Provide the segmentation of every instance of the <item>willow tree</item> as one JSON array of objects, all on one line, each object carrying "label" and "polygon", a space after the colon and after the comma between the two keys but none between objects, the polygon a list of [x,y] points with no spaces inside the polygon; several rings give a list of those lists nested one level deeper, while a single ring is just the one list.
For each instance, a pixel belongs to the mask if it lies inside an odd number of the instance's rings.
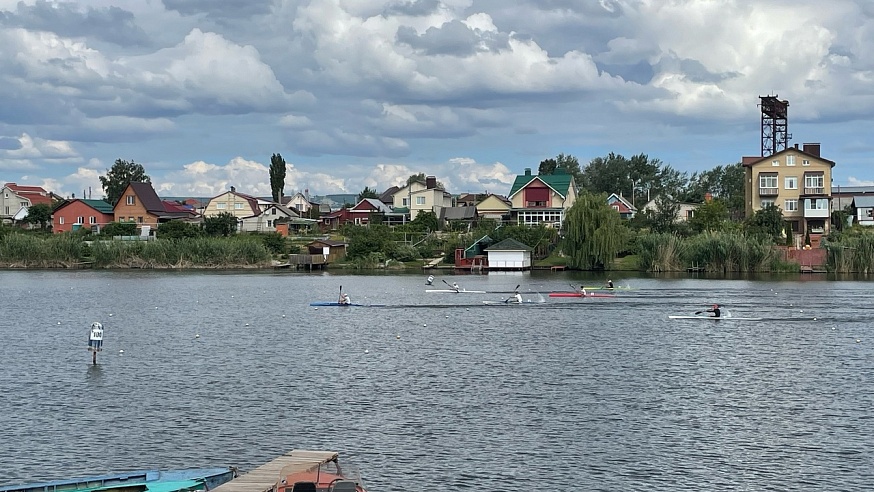
[{"label": "willow tree", "polygon": [[618,213],[608,205],[606,195],[583,193],[577,199],[566,215],[564,227],[566,231],[564,242],[564,250],[569,258],[568,265],[573,268],[588,270],[605,269],[625,246],[627,235],[626,225]]}]

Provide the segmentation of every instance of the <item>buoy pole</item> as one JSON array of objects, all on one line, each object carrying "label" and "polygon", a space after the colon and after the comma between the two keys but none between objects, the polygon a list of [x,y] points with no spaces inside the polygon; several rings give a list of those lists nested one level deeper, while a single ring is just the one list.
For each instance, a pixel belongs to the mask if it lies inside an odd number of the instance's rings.
[{"label": "buoy pole", "polygon": [[93,322],[89,328],[88,349],[92,354],[92,364],[96,365],[97,352],[101,351],[102,347],[104,332],[102,325],[98,322]]}]

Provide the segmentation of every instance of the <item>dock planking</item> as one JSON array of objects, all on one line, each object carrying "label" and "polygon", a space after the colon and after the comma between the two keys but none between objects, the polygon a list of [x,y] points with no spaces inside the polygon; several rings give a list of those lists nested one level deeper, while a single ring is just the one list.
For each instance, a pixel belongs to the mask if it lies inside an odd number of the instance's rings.
[{"label": "dock planking", "polygon": [[211,490],[211,492],[264,492],[272,489],[280,478],[281,471],[286,467],[302,463],[312,463],[336,457],[339,453],[333,452],[298,450],[293,450],[257,468]]}]

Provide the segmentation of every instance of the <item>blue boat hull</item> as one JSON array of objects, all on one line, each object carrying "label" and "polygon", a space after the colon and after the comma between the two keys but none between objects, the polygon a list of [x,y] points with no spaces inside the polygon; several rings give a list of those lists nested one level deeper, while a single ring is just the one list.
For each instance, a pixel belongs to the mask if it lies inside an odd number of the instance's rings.
[{"label": "blue boat hull", "polygon": [[236,477],[236,470],[232,468],[203,468],[199,469],[173,470],[156,470],[136,471],[97,476],[9,486],[0,486],[0,492],[96,492],[108,490],[124,492],[179,492],[208,491]]}]

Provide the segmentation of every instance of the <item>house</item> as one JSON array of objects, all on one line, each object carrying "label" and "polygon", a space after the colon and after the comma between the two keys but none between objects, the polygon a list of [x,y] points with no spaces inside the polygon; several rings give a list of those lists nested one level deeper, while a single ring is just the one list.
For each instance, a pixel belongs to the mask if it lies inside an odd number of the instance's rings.
[{"label": "house", "polygon": [[848,186],[832,185],[832,210],[844,210],[852,205],[852,203],[856,197],[865,196],[874,196],[874,186]]},{"label": "house", "polygon": [[512,203],[509,199],[503,196],[494,194],[489,194],[476,204],[477,213],[481,219],[490,219],[495,220],[501,223],[508,221],[511,215]]},{"label": "house", "polygon": [[103,200],[83,199],[72,198],[64,201],[54,209],[52,217],[53,232],[58,233],[76,231],[85,227],[99,230],[107,224],[115,220],[113,206]]},{"label": "house", "polygon": [[438,221],[441,223],[450,223],[456,226],[456,231],[459,224],[463,224],[463,227],[469,228],[476,224],[478,218],[476,206],[471,205],[469,206],[460,206],[444,208],[441,208],[438,217]]},{"label": "house", "polygon": [[388,214],[393,211],[386,204],[379,200],[374,198],[363,198],[352,207],[348,209],[348,217],[351,222],[356,225],[366,225],[370,223],[374,216],[378,216],[380,221]]},{"label": "house", "polygon": [[529,270],[532,266],[532,248],[529,247],[511,238],[507,238],[485,249],[488,256],[488,270]]},{"label": "house", "polygon": [[[258,213],[246,216],[239,219],[240,231],[245,232],[277,232],[277,222],[283,222],[287,223],[294,219],[300,219],[299,215],[285,206],[275,203],[267,203],[262,206],[259,201],[259,209]],[[319,222],[312,219],[313,223]]]},{"label": "house", "polygon": [[573,177],[562,167],[557,167],[552,175],[531,175],[531,168],[526,168],[524,174],[517,176],[512,186],[508,197],[512,204],[511,213],[511,219],[520,225],[538,225],[542,224],[559,227],[563,224],[566,213],[574,203],[577,196],[577,192]]},{"label": "house", "polygon": [[327,194],[329,195],[315,196],[311,196],[310,199],[311,203],[318,204],[320,215],[323,215],[340,209],[346,207],[350,207],[358,203],[358,194]]},{"label": "house", "polygon": [[[693,216],[694,218],[695,210],[701,205],[700,203],[682,202],[677,202],[678,208],[676,213],[674,222],[688,222]],[[645,211],[656,212],[658,208],[657,201],[658,197],[649,201],[637,211],[640,212]]]},{"label": "house", "polygon": [[14,221],[16,216],[20,218],[26,217],[26,210],[29,206],[39,204],[45,204],[51,206],[53,201],[53,195],[42,188],[38,186],[31,186],[19,185],[13,182],[5,184],[0,191],[0,222],[5,223],[9,223]]},{"label": "house", "polygon": [[858,196],[854,198],[851,205],[855,212],[854,219],[855,223],[865,226],[874,226],[874,195],[870,196]]},{"label": "house", "polygon": [[145,226],[152,229],[156,228],[161,223],[172,220],[189,219],[195,217],[196,213],[174,202],[160,200],[150,182],[130,182],[113,207],[114,221],[119,222],[135,222],[141,226]]},{"label": "house", "polygon": [[619,213],[621,218],[630,220],[636,215],[637,209],[626,199],[620,195],[614,193],[607,197],[607,204]]},{"label": "house", "polygon": [[745,216],[750,217],[757,211],[768,205],[774,205],[782,209],[784,219],[792,225],[792,230],[799,236],[809,231],[812,243],[817,243],[822,235],[828,233],[831,210],[832,170],[835,163],[820,156],[820,143],[805,143],[800,149],[798,144],[766,157],[742,157],[742,165],[745,170]]},{"label": "house", "polygon": [[403,187],[399,188],[392,196],[392,207],[397,210],[402,209],[409,209],[410,220],[414,220],[419,213],[425,211],[430,211],[439,216],[441,208],[452,207],[452,195],[437,186],[437,180],[435,176],[427,176],[424,183],[420,181],[413,180]]},{"label": "house", "polygon": [[488,258],[485,249],[495,242],[492,238],[487,235],[474,242],[466,248],[456,248],[455,255],[455,260],[454,264],[456,268],[468,268],[472,270],[479,268],[488,268]]},{"label": "house", "polygon": [[352,218],[348,208],[343,208],[320,216],[321,228],[324,231],[333,231],[338,230],[341,226],[351,222]]},{"label": "house", "polygon": [[310,217],[310,211],[314,209],[317,211],[319,207],[319,202],[310,200],[308,191],[306,189],[304,193],[298,192],[291,196],[281,198],[282,205],[298,214],[301,217]]},{"label": "house", "polygon": [[347,243],[340,241],[336,241],[325,239],[319,239],[311,242],[306,245],[310,254],[317,255],[323,255],[326,263],[330,263],[344,258],[346,254]]}]

